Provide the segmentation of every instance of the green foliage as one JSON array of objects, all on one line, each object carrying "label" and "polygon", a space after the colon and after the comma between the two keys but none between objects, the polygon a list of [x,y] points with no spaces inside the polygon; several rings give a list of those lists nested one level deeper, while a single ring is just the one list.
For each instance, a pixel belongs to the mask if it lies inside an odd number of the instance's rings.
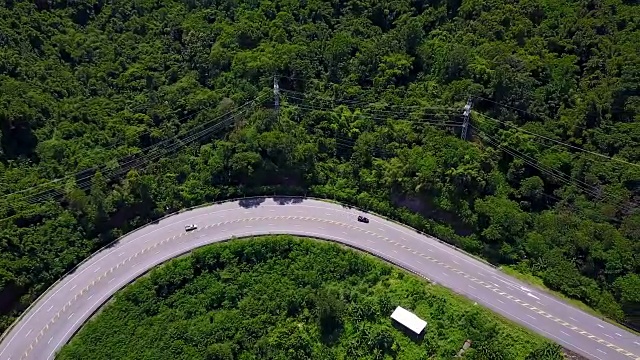
[{"label": "green foliage", "polygon": [[[407,359],[452,358],[468,338],[473,344],[464,359],[499,359],[560,360],[563,355],[559,347],[438,286],[432,285],[369,256],[332,244],[287,236],[270,236],[207,246],[187,257],[171,261],[123,290],[61,350],[57,359],[225,359]],[[412,341],[392,325],[390,316],[397,305],[411,309],[428,322],[427,335],[422,343]]]},{"label": "green foliage", "polygon": [[343,306],[335,291],[331,291],[326,289],[320,289],[317,294],[315,300],[317,308],[316,310],[320,331],[323,336],[328,336],[332,335],[342,327],[341,319],[343,308]]},{"label": "green foliage", "polygon": [[[639,299],[633,296],[640,263],[639,168],[576,151],[577,147],[637,164],[640,160],[640,53],[638,5],[630,1],[522,0],[517,5],[503,1],[279,1],[41,1],[9,0],[0,9],[0,331],[6,328],[43,290],[96,249],[132,229],[172,211],[210,201],[259,194],[313,195],[338,200],[387,215],[496,263],[511,264],[520,271],[540,278],[551,288],[578,299],[614,319],[639,327]],[[468,142],[442,124],[456,120],[469,96],[476,98]],[[270,93],[274,74],[280,76],[281,106],[279,113],[272,112]],[[235,116],[213,127],[213,121],[233,110]],[[187,142],[184,138],[205,128],[210,131]],[[268,94],[248,108],[241,105],[261,94]],[[226,353],[222,342],[211,354]],[[491,142],[477,136],[479,130],[491,136]]]}]

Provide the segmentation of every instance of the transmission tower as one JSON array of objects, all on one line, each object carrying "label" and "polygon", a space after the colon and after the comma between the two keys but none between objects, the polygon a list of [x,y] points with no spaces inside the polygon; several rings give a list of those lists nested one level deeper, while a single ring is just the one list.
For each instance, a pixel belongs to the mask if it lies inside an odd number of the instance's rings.
[{"label": "transmission tower", "polygon": [[472,98],[469,98],[467,103],[464,108],[463,115],[463,122],[461,134],[461,138],[466,141],[467,135],[467,131],[469,124],[470,117],[472,104]]}]

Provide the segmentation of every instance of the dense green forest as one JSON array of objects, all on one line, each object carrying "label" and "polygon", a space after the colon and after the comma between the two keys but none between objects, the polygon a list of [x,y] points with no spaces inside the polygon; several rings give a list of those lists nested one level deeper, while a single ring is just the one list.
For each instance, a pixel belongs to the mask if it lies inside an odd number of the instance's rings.
[{"label": "dense green forest", "polygon": [[[187,257],[171,261],[117,294],[112,302],[82,329],[57,357],[61,360],[69,359],[221,359],[288,359],[448,359],[457,354],[466,340],[472,340],[472,345],[464,354],[464,359],[493,359],[562,360],[563,356],[559,347],[438,286],[432,285],[369,256],[331,244],[285,236],[274,236],[210,245]],[[415,342],[392,326],[390,316],[397,305],[410,309],[427,322],[428,329],[422,342]]]},{"label": "dense green forest", "polygon": [[[547,286],[583,302],[616,320],[640,327],[640,55],[640,12],[635,0],[393,0],[246,0],[11,1],[0,6],[0,306],[2,330],[48,285],[103,244],[161,214],[209,201],[255,194],[304,194],[337,199],[394,217],[492,261],[541,278]],[[474,101],[466,140],[460,139],[463,108],[469,99]],[[280,107],[274,109],[273,75],[280,85]]]}]

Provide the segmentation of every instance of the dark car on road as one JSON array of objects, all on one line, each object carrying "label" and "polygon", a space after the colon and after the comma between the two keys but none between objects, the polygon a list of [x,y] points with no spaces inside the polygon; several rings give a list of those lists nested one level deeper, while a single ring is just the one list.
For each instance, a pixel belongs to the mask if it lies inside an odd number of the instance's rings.
[{"label": "dark car on road", "polygon": [[369,219],[363,216],[358,216],[358,221],[361,222],[365,223],[369,223]]}]

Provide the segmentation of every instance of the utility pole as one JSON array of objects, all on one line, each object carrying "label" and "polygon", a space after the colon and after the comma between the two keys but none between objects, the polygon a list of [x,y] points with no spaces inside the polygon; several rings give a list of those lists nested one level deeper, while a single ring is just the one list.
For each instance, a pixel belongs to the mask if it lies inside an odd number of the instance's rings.
[{"label": "utility pole", "polygon": [[464,141],[467,137],[467,132],[469,123],[472,104],[472,98],[469,98],[467,103],[464,108],[463,115],[463,123],[462,128],[461,137]]}]

